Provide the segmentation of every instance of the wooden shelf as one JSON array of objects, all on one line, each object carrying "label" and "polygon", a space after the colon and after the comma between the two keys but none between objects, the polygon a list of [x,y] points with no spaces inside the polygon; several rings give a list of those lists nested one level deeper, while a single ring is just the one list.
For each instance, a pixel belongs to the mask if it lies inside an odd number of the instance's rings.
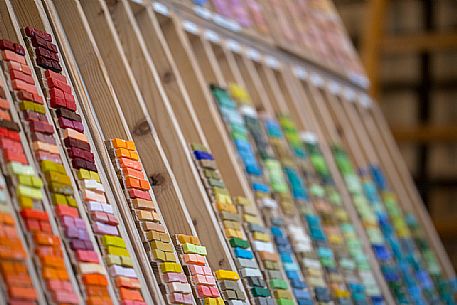
[{"label": "wooden shelf", "polygon": [[[212,151],[225,184],[231,195],[245,197],[255,203],[256,195],[234,144],[209,88],[209,84],[225,86],[235,82],[248,91],[259,117],[277,118],[281,114],[289,115],[301,132],[311,133],[318,142],[336,189],[341,198],[341,205],[367,257],[371,272],[387,304],[394,304],[392,294],[381,271],[380,261],[376,259],[363,216],[332,151],[333,145],[342,145],[356,168],[365,169],[376,164],[383,172],[390,191],[397,199],[401,215],[410,214],[416,218],[424,232],[423,237],[437,256],[445,278],[453,278],[455,274],[430,218],[425,210],[378,106],[367,97],[366,82],[295,47],[279,43],[271,37],[261,37],[253,31],[233,31],[199,15],[194,7],[177,0],[148,2],[139,0],[1,0],[9,6],[0,5],[0,16],[7,17],[10,13],[19,24],[6,26],[0,32],[10,39],[19,39],[19,27],[31,25],[51,33],[57,42],[64,61],[64,74],[70,79],[76,95],[79,111],[90,134],[89,139],[96,149],[96,160],[102,170],[102,181],[109,191],[109,198],[121,220],[121,235],[126,236],[148,303],[165,304],[155,269],[151,265],[125,195],[104,142],[112,138],[134,139],[146,173],[154,182],[153,189],[158,205],[158,214],[170,234],[198,235],[203,244],[208,247],[207,259],[213,271],[218,269],[237,270],[236,258],[226,238],[225,228],[215,212],[219,203],[209,197],[194,161],[190,143],[201,143]],[[455,140],[456,126],[441,127],[396,130],[393,135],[398,139],[428,141],[437,136],[443,141]],[[307,224],[297,205],[292,205],[292,213],[286,213],[282,207],[271,210],[258,202],[252,210],[263,217],[258,221],[267,228],[272,215],[284,220],[308,232]],[[455,228],[443,223],[437,225],[439,232],[450,235]],[[303,181],[316,178],[303,174]],[[306,202],[313,213],[314,203]],[[284,276],[283,267],[279,272]]]}]

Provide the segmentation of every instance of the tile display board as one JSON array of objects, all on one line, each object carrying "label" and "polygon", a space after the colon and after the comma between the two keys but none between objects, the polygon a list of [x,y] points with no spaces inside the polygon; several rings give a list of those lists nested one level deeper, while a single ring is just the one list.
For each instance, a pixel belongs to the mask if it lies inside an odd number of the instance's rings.
[{"label": "tile display board", "polygon": [[302,1],[287,0],[189,1],[88,0],[71,2],[64,0],[0,0],[0,202],[0,304],[87,304],[310,305],[456,304],[456,275],[397,151],[377,105],[366,94],[366,83],[360,64],[330,0]]}]

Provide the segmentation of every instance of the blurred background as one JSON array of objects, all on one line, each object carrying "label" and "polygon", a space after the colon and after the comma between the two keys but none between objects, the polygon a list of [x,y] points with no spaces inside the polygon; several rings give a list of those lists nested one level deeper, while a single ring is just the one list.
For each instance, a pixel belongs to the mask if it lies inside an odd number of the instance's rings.
[{"label": "blurred background", "polygon": [[457,0],[334,0],[337,8],[352,40],[361,55],[366,70],[373,84],[372,93],[377,97],[427,207],[455,267],[457,267]]}]

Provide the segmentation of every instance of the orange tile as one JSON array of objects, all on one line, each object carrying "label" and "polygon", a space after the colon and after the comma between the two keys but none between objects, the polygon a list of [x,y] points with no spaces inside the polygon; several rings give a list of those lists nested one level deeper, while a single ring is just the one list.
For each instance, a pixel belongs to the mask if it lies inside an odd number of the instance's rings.
[{"label": "orange tile", "polygon": [[97,285],[99,278],[100,277],[96,274],[84,274],[86,275],[82,275],[82,279],[84,284],[87,285]]},{"label": "orange tile", "polygon": [[128,177],[125,180],[125,181],[127,188],[140,188],[140,180],[136,178]]},{"label": "orange tile", "polygon": [[131,168],[140,171],[143,169],[141,163],[140,163],[137,161],[131,160],[127,158],[119,158],[119,162],[122,168]]},{"label": "orange tile", "polygon": [[144,175],[141,171],[135,170],[131,168],[123,168],[123,173],[125,177],[131,176],[132,177],[140,179],[144,179]]},{"label": "orange tile", "polygon": [[25,57],[19,55],[13,52],[8,50],[5,50],[1,53],[3,53],[3,58],[7,61],[11,61],[22,64],[26,65],[26,62]]},{"label": "orange tile", "polygon": [[35,243],[37,243],[39,245],[54,245],[54,240],[52,235],[38,232],[35,234],[34,235]]},{"label": "orange tile", "polygon": [[124,277],[118,276],[120,277],[116,277],[115,282],[117,287],[138,288],[137,289],[141,288],[141,286],[139,280],[137,279],[130,278]]},{"label": "orange tile", "polygon": [[277,262],[279,258],[278,257],[277,253],[267,252],[263,251],[259,251],[258,253],[262,261],[266,261],[265,260]]},{"label": "orange tile", "polygon": [[135,151],[136,149],[135,143],[132,141],[125,141],[126,145],[126,148],[131,151]]},{"label": "orange tile", "polygon": [[59,269],[56,271],[58,278],[58,279],[63,280],[65,281],[69,279],[69,276],[66,270],[64,269]]},{"label": "orange tile", "polygon": [[0,99],[0,108],[5,110],[9,110],[10,109],[10,105],[8,101],[8,100],[1,98]]},{"label": "orange tile", "polygon": [[141,294],[138,290],[134,290],[126,288],[120,288],[119,290],[120,298],[123,300],[142,301],[143,299],[143,298]]},{"label": "orange tile", "polygon": [[13,225],[15,224],[14,218],[9,214],[7,213],[3,213],[1,216],[1,222],[6,224]]},{"label": "orange tile", "polygon": [[140,189],[144,190],[148,190],[150,189],[150,185],[148,181],[143,179],[141,179],[139,180],[140,184]]},{"label": "orange tile", "polygon": [[43,267],[42,270],[42,275],[45,280],[55,280],[59,279],[57,270],[49,267]]},{"label": "orange tile", "polygon": [[15,298],[29,300],[36,300],[37,296],[35,290],[32,288],[12,287],[8,287],[8,294],[9,294],[11,298]]},{"label": "orange tile", "polygon": [[46,266],[48,266],[58,268],[64,268],[65,266],[63,259],[59,257],[51,256],[45,256],[44,258],[43,256],[42,263]]},{"label": "orange tile", "polygon": [[135,161],[139,160],[139,156],[137,152],[135,151],[131,151],[130,154],[130,159],[137,160]]},{"label": "orange tile", "polygon": [[119,148],[115,150],[116,157],[119,158],[123,157],[128,158],[130,158],[130,153],[127,149],[123,148]]},{"label": "orange tile", "polygon": [[11,117],[8,111],[6,111],[0,110],[0,117],[2,120],[11,121]]},{"label": "orange tile", "polygon": [[102,286],[86,285],[86,291],[87,295],[92,296],[105,297],[109,296],[108,289],[107,291],[106,287]]},{"label": "orange tile", "polygon": [[111,140],[111,142],[114,148],[127,148],[127,145],[126,141],[123,140],[118,138],[115,138]]}]

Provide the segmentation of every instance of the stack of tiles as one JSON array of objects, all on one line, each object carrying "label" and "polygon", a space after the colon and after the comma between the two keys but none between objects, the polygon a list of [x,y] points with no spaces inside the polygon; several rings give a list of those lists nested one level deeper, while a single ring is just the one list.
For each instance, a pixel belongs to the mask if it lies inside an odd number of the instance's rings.
[{"label": "stack of tiles", "polygon": [[181,234],[177,234],[174,239],[177,251],[178,251],[180,260],[191,284],[193,292],[198,304],[211,305],[224,305],[224,301],[221,296],[213,273],[206,260],[207,250],[205,246],[201,245],[199,238],[197,236],[193,236]]},{"label": "stack of tiles", "polygon": [[[245,198],[237,197],[235,201],[242,213],[243,224],[247,230],[249,239],[265,276],[268,286],[272,292],[277,304],[282,305],[291,304],[295,304],[293,297],[288,284],[285,280],[281,270],[283,266],[280,261],[279,256],[272,242],[272,236],[264,224],[262,219],[258,213],[254,204]],[[263,293],[268,291],[266,288],[254,290],[253,294],[263,296]]]},{"label": "stack of tiles", "polygon": [[[351,293],[352,298],[355,304],[367,304],[368,301],[365,294],[365,290],[353,268],[354,262],[349,258],[348,251],[343,241],[343,234],[339,227],[339,222],[336,216],[343,215],[346,223],[348,218],[346,211],[342,209],[340,201],[334,209],[324,197],[325,191],[306,166],[306,154],[302,146],[298,133],[289,133],[289,138],[294,139],[291,142],[290,149],[279,124],[275,119],[265,116],[263,120],[270,142],[281,161],[295,200],[308,224],[312,239],[318,244],[321,263],[330,275],[332,290],[335,299],[342,303],[347,302],[348,292],[340,282],[344,280]],[[319,223],[319,217],[322,222],[322,229]],[[327,251],[328,247],[333,251]],[[334,271],[339,269],[339,273]]]},{"label": "stack of tiles", "polygon": [[[224,183],[218,170],[216,162],[211,154],[203,145],[192,144],[194,159],[204,186],[212,202],[227,241],[230,246],[238,271],[242,276],[244,285],[251,299],[253,304],[272,304],[271,294],[266,287],[265,279],[260,270],[251,248],[251,244],[241,223],[241,217]],[[239,303],[232,301],[233,305],[244,304],[246,295],[237,295]],[[260,287],[264,293],[261,296],[258,292]]]},{"label": "stack of tiles", "polygon": [[448,305],[452,305],[456,304],[455,297],[457,294],[457,279],[455,278],[447,280],[441,276],[441,271],[437,261],[435,255],[429,245],[427,240],[425,236],[424,228],[419,224],[415,216],[408,213],[406,220],[409,228],[413,237],[416,242],[418,248],[422,251],[424,259],[427,264],[427,268],[429,271],[439,290],[439,292],[444,301],[444,303]]},{"label": "stack of tiles", "polygon": [[[452,288],[449,282],[445,279],[443,275],[435,254],[431,249],[428,242],[425,237],[423,232],[419,227],[414,215],[410,213],[404,213],[397,201],[395,194],[391,192],[383,173],[380,167],[372,164],[369,169],[373,180],[383,200],[387,212],[391,219],[392,224],[397,231],[402,245],[406,248],[405,252],[414,255],[418,249],[422,257],[423,263],[415,265],[427,270],[434,282],[438,290],[444,304],[456,304],[452,295]],[[364,186],[367,193],[372,193],[373,185],[365,181]],[[423,281],[425,282],[429,279],[419,267],[417,273],[423,275]],[[414,257],[410,258],[418,262]],[[384,223],[383,225],[388,225]]]},{"label": "stack of tiles", "polygon": [[7,188],[3,174],[0,174],[0,267],[0,293],[4,299],[8,304],[16,304],[31,305],[36,304],[37,298],[37,293],[31,279],[27,262],[30,258],[25,249],[19,234],[23,234],[17,229],[19,229],[14,216]]},{"label": "stack of tiles", "polygon": [[324,278],[324,271],[321,263],[317,255],[313,250],[312,242],[310,237],[301,226],[297,226],[289,223],[288,230],[294,250],[298,257],[307,280],[309,284],[313,289],[315,299],[320,303],[327,304],[334,304]]},{"label": "stack of tiles", "polygon": [[[308,287],[305,283],[303,275],[295,254],[293,253],[294,249],[291,240],[286,232],[290,232],[283,222],[276,219],[272,219],[271,226],[271,231],[279,252],[281,260],[286,271],[286,275],[293,290],[294,295],[298,305],[306,305],[313,304],[312,297],[309,291]],[[284,286],[283,280],[276,280],[274,287],[279,285]]]},{"label": "stack of tiles", "polygon": [[[258,158],[263,161],[265,171],[266,179],[271,187],[272,192],[275,198],[280,202],[280,206],[289,223],[300,223],[299,214],[293,200],[288,186],[286,182],[282,167],[276,158],[275,154],[269,142],[265,131],[260,120],[258,119],[257,112],[252,105],[249,95],[244,89],[232,83],[230,90],[232,97],[238,102],[240,112],[246,124],[246,127],[254,141],[256,145]],[[284,226],[284,221],[279,217],[279,213],[273,204],[268,204],[274,202],[270,193],[254,188],[255,194],[258,201],[261,205],[264,213],[264,217],[268,219],[265,207],[270,208],[270,219],[266,221],[271,223],[273,236],[286,272],[298,303],[305,304],[310,302],[308,291],[302,291],[305,286],[293,253],[293,248],[287,234],[287,226]]]},{"label": "stack of tiles", "polygon": [[[246,101],[250,99],[245,91],[236,85],[231,85],[231,90],[239,102],[244,104],[241,108],[242,115],[238,110],[236,103],[231,99],[226,91],[220,88],[213,90],[220,111],[245,166],[245,171],[256,198],[256,203],[262,211],[265,221],[271,226],[276,226],[276,236],[272,239],[280,250],[280,254],[287,254],[296,263],[296,259],[293,256],[287,234],[282,231],[281,225],[284,221],[281,217],[277,202],[272,197],[269,186],[265,182],[264,174],[269,178],[279,201],[281,209],[290,219],[290,221],[301,221],[296,217],[295,208],[279,164],[273,157],[268,142],[264,136],[263,131],[256,116],[256,112],[251,105],[246,105]],[[275,278],[283,281],[280,270],[283,269],[293,289],[295,300],[299,303],[304,303],[309,302],[307,288],[299,269],[294,267],[295,265],[287,262],[283,265],[278,261],[273,265],[278,268],[273,274],[278,277]],[[244,156],[243,150],[248,149],[254,153],[254,150],[249,141],[249,136],[248,129],[255,139],[260,158],[265,164],[268,171],[264,172],[254,155],[249,159]],[[253,172],[248,166],[249,162],[255,164],[258,170]],[[281,285],[282,290],[288,290],[287,286]],[[283,302],[286,303],[292,300],[284,298]],[[282,296],[287,296],[282,292]],[[282,237],[278,236],[280,232]],[[241,147],[238,143],[242,143]]]},{"label": "stack of tiles", "polygon": [[310,199],[314,204],[316,212],[320,215],[323,222],[323,226],[327,236],[329,244],[335,252],[338,265],[344,276],[346,282],[351,292],[352,298],[355,304],[368,304],[366,289],[362,282],[361,278],[356,271],[356,260],[359,264],[359,271],[363,273],[363,270],[370,269],[366,256],[361,256],[361,260],[358,255],[352,255],[352,248],[360,249],[360,242],[356,235],[352,225],[349,221],[349,216],[342,206],[342,201],[338,194],[333,192],[332,187],[325,189],[317,183],[310,186]]},{"label": "stack of tiles", "polygon": [[[106,264],[109,268],[109,275],[112,286],[116,287],[117,298],[126,304],[142,304],[143,300],[140,290],[140,286],[136,272],[133,268],[133,262],[118,229],[119,222],[114,214],[113,208],[107,200],[104,187],[101,182],[94,156],[84,128],[81,116],[76,112],[77,106],[72,92],[72,88],[65,76],[59,73],[62,69],[59,62],[58,49],[52,42],[52,35],[27,26],[24,31],[29,49],[36,66],[36,70],[48,100],[54,122],[66,148],[67,157],[71,162],[74,177],[77,177],[80,194],[84,201],[87,213],[94,232],[102,249],[102,254]],[[98,262],[97,256],[85,243],[74,242],[77,257],[88,262]],[[56,194],[54,200],[59,205],[65,205],[67,200],[64,196]],[[95,297],[97,293],[107,299],[106,289],[91,289]],[[90,275],[87,280],[95,282],[102,278],[101,283],[106,282],[105,278],[98,275]],[[79,222],[67,218],[67,225],[71,227]],[[50,164],[50,170],[59,168]]]},{"label": "stack of tiles", "polygon": [[[407,268],[408,263],[413,273],[408,274],[407,280],[410,274],[416,277],[416,284],[412,281],[406,284],[412,289],[416,291],[416,286],[420,285],[423,295],[428,302],[432,304],[439,302],[439,297],[436,291],[429,273],[412,238],[406,223],[406,218],[403,218],[403,214],[397,205],[395,198],[390,196],[393,193],[383,193],[382,201],[378,193],[374,183],[365,170],[360,170],[360,174],[362,185],[365,195],[375,210],[381,230],[387,238],[395,258],[399,263]],[[397,237],[391,235],[391,232],[397,232]]]},{"label": "stack of tiles", "polygon": [[[380,294],[380,290],[374,279],[368,259],[351,223],[348,214],[342,205],[341,199],[336,191],[333,179],[327,167],[326,162],[318,147],[314,146],[311,150],[306,151],[299,133],[295,126],[294,122],[286,115],[278,115],[279,122],[282,129],[280,133],[275,133],[279,136],[284,135],[297,161],[299,167],[304,176],[308,178],[309,194],[310,199],[316,210],[322,216],[323,222],[329,225],[325,229],[329,233],[329,243],[334,245],[338,260],[340,266],[346,275],[348,285],[351,291],[353,300],[355,304],[366,304],[366,295],[370,297],[374,304],[382,304],[383,300]],[[336,237],[337,234],[343,236],[343,242]]]},{"label": "stack of tiles", "polygon": [[[261,175],[253,177],[249,177],[254,187],[256,183],[264,185],[267,180],[271,190],[279,202],[282,211],[286,217],[296,215],[296,210],[283,173],[281,165],[278,161],[269,143],[264,129],[261,122],[258,117],[257,112],[252,104],[251,99],[247,91],[243,88],[236,84],[230,84],[229,89],[230,95],[238,105],[238,112],[244,122],[245,127],[255,144],[254,148],[265,170],[263,174],[264,178]],[[263,198],[259,198],[260,201],[268,201],[272,199],[270,192],[261,192],[258,194]]]},{"label": "stack of tiles", "polygon": [[132,215],[136,223],[138,232],[142,239],[144,247],[151,261],[154,271],[156,274],[156,279],[164,293],[165,298],[169,304],[195,304],[190,286],[175,253],[171,238],[166,228],[162,222],[158,209],[153,201],[150,191],[151,188],[146,176],[134,143],[120,139],[112,139],[107,145],[112,161],[124,190],[129,203]]},{"label": "stack of tiles", "polygon": [[239,288],[239,284],[238,282],[240,279],[239,275],[234,271],[228,270],[218,270],[214,272],[217,280],[218,286],[220,290],[227,305],[244,305],[245,303],[244,301],[246,297],[243,291]]},{"label": "stack of tiles", "polygon": [[[14,191],[17,195],[17,204],[22,220],[22,226],[27,234],[30,249],[35,249],[35,262],[41,278],[45,284],[47,301],[51,304],[65,303],[70,304],[78,304],[80,300],[72,284],[64,262],[64,256],[60,237],[53,230],[43,204],[42,181],[37,175],[33,166],[29,164],[25,154],[25,144],[21,140],[19,124],[12,122],[0,127],[3,158],[3,164],[7,169],[10,180],[13,181]],[[21,122],[28,127],[28,135],[31,140],[36,159],[44,165],[48,162],[60,162],[60,158],[54,137],[48,133],[54,133],[52,126],[47,123],[46,112],[41,95],[39,95],[32,76],[32,72],[25,60],[25,51],[23,47],[10,41],[0,40],[3,68],[17,106],[21,112]],[[3,95],[2,100],[2,108],[5,113],[9,106]],[[61,220],[65,215],[65,205],[63,209],[56,209]],[[15,107],[10,107],[10,113],[16,112]],[[92,246],[88,240],[88,245]]]},{"label": "stack of tiles", "polygon": [[[398,236],[399,233],[403,235],[406,226],[399,226],[393,227],[385,208],[377,192],[376,188],[368,175],[364,175],[364,170],[361,171],[360,176],[356,174],[351,161],[343,148],[335,145],[333,148],[333,152],[337,165],[356,204],[359,213],[366,226],[369,240],[376,257],[380,262],[384,276],[394,296],[399,303],[428,304],[436,304],[440,302],[428,272],[422,267],[417,257],[417,251],[414,244],[406,241],[402,243]],[[408,292],[405,294],[403,290],[406,286]]]},{"label": "stack of tiles", "polygon": [[[314,243],[314,247],[322,265],[328,275],[327,277],[332,289],[334,299],[339,300],[341,304],[346,304],[350,295],[336,265],[333,252],[328,246],[326,237],[323,230],[319,219],[302,200],[296,200],[295,202],[299,207],[298,211],[293,204],[292,196],[286,181],[282,165],[279,161],[276,154],[281,153],[280,157],[284,157],[285,149],[279,146],[277,142],[273,141],[270,145],[268,136],[263,124],[258,118],[257,112],[252,105],[251,100],[247,92],[242,88],[236,85],[230,85],[231,94],[240,106],[239,109],[243,116],[249,131],[256,144],[259,158],[263,161],[267,176],[271,186],[273,193],[280,203],[285,215],[289,218],[287,222],[293,223],[294,216],[298,224],[305,222],[308,226],[311,237]],[[318,287],[319,293],[315,293],[316,297],[327,296],[327,292],[323,293],[325,287]],[[301,211],[302,220],[296,218]],[[285,160],[286,166],[289,162]],[[284,202],[288,202],[287,206]]]},{"label": "stack of tiles", "polygon": [[[214,86],[213,85],[212,90],[220,113],[232,138],[245,169],[246,174],[256,198],[256,202],[262,210],[262,214],[271,227],[272,218],[281,223],[283,222],[278,209],[276,200],[273,199],[270,192],[270,188],[265,182],[261,165],[257,161],[254,150],[249,141],[249,134],[247,125],[249,124],[250,131],[261,133],[263,131],[258,128],[258,122],[254,115],[255,111],[252,107],[245,108],[247,117],[251,119],[246,124],[243,117],[238,110],[236,104],[224,89]],[[294,303],[293,299],[299,299],[306,294],[298,291],[304,288],[303,278],[300,274],[295,278],[300,281],[293,281],[297,286],[298,295],[293,295],[287,283],[276,288],[272,287],[274,280],[284,280],[283,270],[285,275],[288,275],[288,270],[283,267],[290,267],[291,265],[283,265],[280,261],[280,257],[273,248],[272,241],[276,242],[278,239],[272,239],[270,234],[266,234],[267,231],[262,222],[263,231],[255,232],[252,235],[253,238],[269,236],[269,238],[261,241],[271,244],[274,255],[270,257],[271,262],[267,260],[266,269],[272,269],[266,271],[270,280],[269,284],[272,289],[276,299],[280,299],[283,304]],[[282,210],[290,216],[294,214],[294,206],[287,189],[280,167],[277,161],[270,157],[270,149],[267,142],[261,134],[257,134],[256,140],[261,156],[267,159],[265,163],[269,170],[268,174],[278,195],[279,202]],[[247,218],[254,220],[260,219],[256,207],[244,207],[244,212],[248,217],[251,213],[254,217]],[[246,96],[245,91],[238,90],[239,95]],[[232,86],[232,90],[240,88]]]}]

